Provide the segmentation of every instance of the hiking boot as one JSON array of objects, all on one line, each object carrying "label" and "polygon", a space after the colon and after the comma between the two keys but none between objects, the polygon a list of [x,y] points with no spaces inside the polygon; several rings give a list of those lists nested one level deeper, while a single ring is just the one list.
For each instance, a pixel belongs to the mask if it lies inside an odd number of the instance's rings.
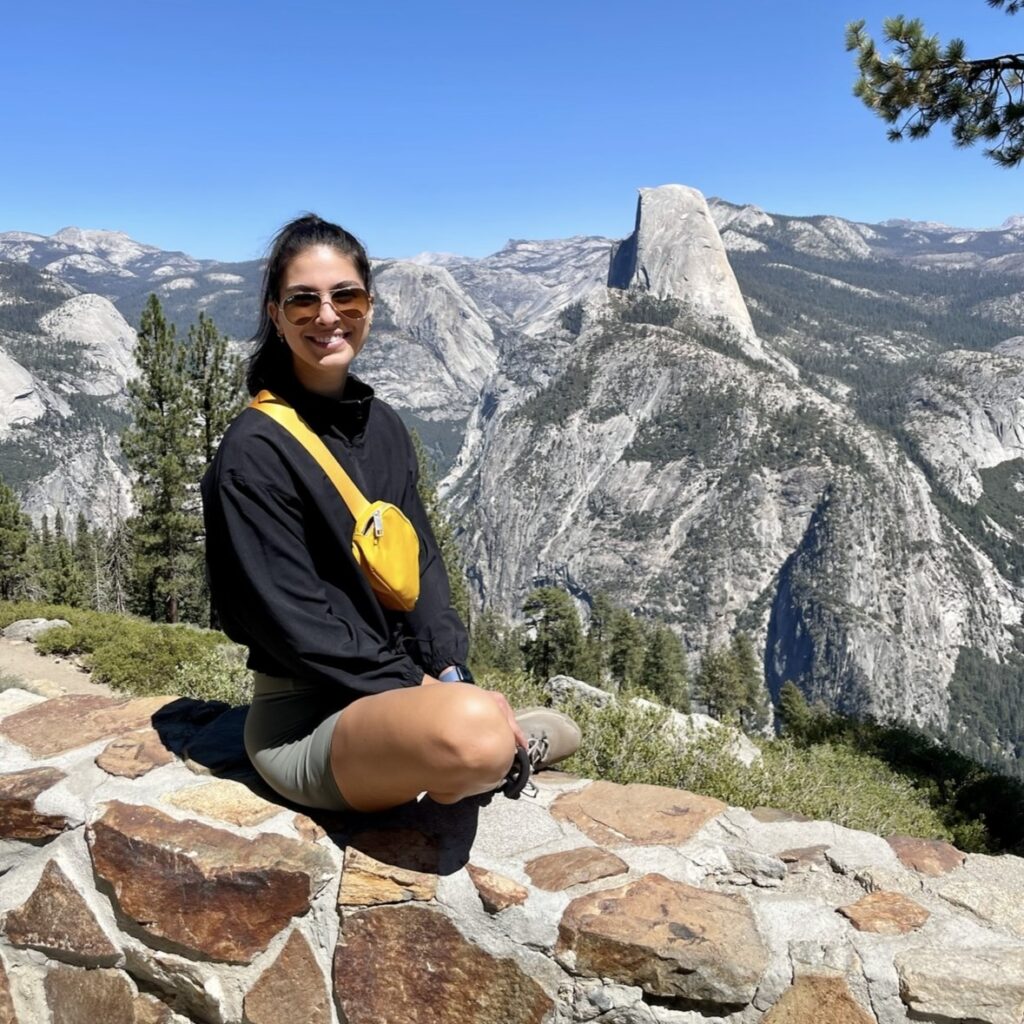
[{"label": "hiking boot", "polygon": [[579,749],[582,737],[579,726],[566,714],[549,708],[533,707],[515,712],[515,718],[528,739],[527,752],[532,772],[544,770],[568,758]]},{"label": "hiking boot", "polygon": [[529,781],[532,774],[565,760],[577,750],[581,741],[581,732],[577,724],[568,716],[552,709],[536,707],[517,711],[514,716],[528,739],[528,747],[517,747],[517,757],[501,790],[508,798],[517,799],[529,784],[531,790],[530,795],[535,795],[536,787]]}]

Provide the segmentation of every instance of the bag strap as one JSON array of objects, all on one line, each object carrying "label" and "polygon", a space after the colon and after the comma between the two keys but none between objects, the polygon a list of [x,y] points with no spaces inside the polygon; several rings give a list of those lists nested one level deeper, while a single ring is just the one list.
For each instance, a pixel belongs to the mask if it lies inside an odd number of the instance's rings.
[{"label": "bag strap", "polygon": [[263,412],[282,426],[297,439],[327,474],[353,516],[357,521],[369,503],[344,469],[322,441],[301,418],[293,407],[283,399],[268,390],[260,391],[250,403],[250,407]]}]

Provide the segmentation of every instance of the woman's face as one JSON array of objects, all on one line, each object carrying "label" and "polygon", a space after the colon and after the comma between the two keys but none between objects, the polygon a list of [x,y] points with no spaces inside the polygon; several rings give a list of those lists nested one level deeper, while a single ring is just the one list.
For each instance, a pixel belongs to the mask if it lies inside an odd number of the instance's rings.
[{"label": "woman's face", "polygon": [[[338,315],[328,300],[330,291],[341,288],[365,288],[365,284],[353,260],[330,247],[318,245],[302,251],[288,263],[282,276],[279,301],[269,303],[268,312],[292,354],[292,362],[297,379],[308,390],[323,395],[341,395],[351,363],[362,347],[368,333],[372,311],[359,321]],[[290,294],[314,292],[322,298],[318,313],[307,323],[296,325],[287,319],[280,305]]]}]

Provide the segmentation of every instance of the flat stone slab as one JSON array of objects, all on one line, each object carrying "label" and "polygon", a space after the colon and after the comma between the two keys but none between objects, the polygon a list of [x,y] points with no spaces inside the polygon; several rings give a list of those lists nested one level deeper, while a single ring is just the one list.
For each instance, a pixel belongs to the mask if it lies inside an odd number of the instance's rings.
[{"label": "flat stone slab", "polygon": [[1005,928],[1019,936],[1024,935],[1024,859],[1009,855],[998,856],[970,855],[962,869],[938,890],[941,897],[954,905],[969,910],[987,922]]},{"label": "flat stone slab", "polygon": [[694,888],[654,873],[618,888],[600,890],[577,898],[566,908],[560,923],[556,957],[575,973],[638,986],[651,995],[689,1000],[723,1010],[745,1006],[752,1000],[768,961],[768,954],[759,935],[748,903],[742,897]]},{"label": "flat stone slab", "polygon": [[901,999],[910,1011],[924,1019],[981,1022],[985,1024],[1019,1024],[1024,1018],[1024,949],[957,950],[953,955],[948,948],[914,948],[897,953],[895,960]]},{"label": "flat stone slab", "polygon": [[240,826],[255,826],[281,812],[283,806],[268,801],[240,782],[224,779],[219,779],[179,790],[164,797],[165,801],[183,810],[190,811]]},{"label": "flat stone slab", "polygon": [[493,915],[511,906],[523,904],[528,897],[528,890],[518,883],[496,872],[468,864],[467,870],[479,895],[485,910]]},{"label": "flat stone slab", "polygon": [[128,733],[113,740],[95,759],[96,764],[109,774],[120,777],[131,778],[139,778],[155,768],[171,763],[174,759],[174,755],[165,745],[155,729],[149,728]]},{"label": "flat stone slab", "polygon": [[331,1024],[330,1002],[323,974],[306,939],[297,931],[293,931],[285,945],[273,963],[263,971],[244,998],[244,1019],[247,1024]]},{"label": "flat stone slab", "polygon": [[876,891],[865,896],[853,904],[839,908],[838,912],[849,919],[857,930],[889,935],[902,935],[918,929],[926,923],[931,914],[923,906],[903,894],[885,891]]},{"label": "flat stone slab", "polygon": [[113,966],[121,954],[106,935],[82,896],[55,861],[51,860],[46,865],[35,889],[25,903],[4,915],[3,932],[11,945],[36,949],[55,959],[87,967]]},{"label": "flat stone slab", "polygon": [[844,978],[820,975],[805,975],[797,978],[792,986],[763,1018],[762,1024],[844,1024],[876,1024],[876,1018],[858,1003],[851,992]]},{"label": "flat stone slab", "polygon": [[399,907],[375,907],[346,916],[335,953],[333,979],[340,1018],[350,1024],[380,1024],[384,1021],[424,1024],[544,1024],[554,1005],[542,988],[511,959],[493,957],[465,939],[446,916],[423,906],[408,905]]},{"label": "flat stone slab", "polygon": [[437,839],[412,829],[367,830],[353,837],[346,851],[338,902],[339,906],[362,906],[432,899],[436,892],[440,851]]},{"label": "flat stone slab", "polygon": [[524,868],[534,886],[550,891],[559,892],[571,887],[628,872],[628,865],[621,858],[597,847],[584,847],[573,850],[563,851],[541,856],[528,862]]},{"label": "flat stone slab", "polygon": [[599,780],[583,788],[558,797],[551,806],[551,813],[555,818],[570,822],[600,845],[614,848],[632,844],[679,846],[692,838],[705,824],[728,808],[720,801],[681,790],[642,784],[620,785]]},{"label": "flat stone slab", "polygon": [[134,992],[127,976],[119,970],[106,969],[88,970],[71,967],[58,966],[47,971],[44,984],[47,1003],[52,1015],[52,1024],[135,1024]]},{"label": "flat stone slab", "polygon": [[158,948],[172,947],[186,956],[233,963],[250,963],[291,920],[308,912],[314,895],[335,875],[331,859],[322,848],[274,834],[263,834],[252,840],[191,820],[179,821],[152,808],[115,802],[86,831],[95,873],[111,887],[117,907],[143,938]]},{"label": "flat stone slab", "polygon": [[70,827],[70,823],[65,816],[41,813],[35,810],[35,800],[43,792],[67,777],[64,772],[54,767],[38,767],[0,775],[0,838],[33,841],[48,839],[60,834]]},{"label": "flat stone slab", "polygon": [[148,727],[155,712],[176,698],[163,696],[121,700],[94,694],[73,694],[51,699],[5,717],[0,722],[0,735],[23,747],[35,758],[50,757],[107,738]]},{"label": "flat stone slab", "polygon": [[961,866],[966,861],[966,854],[946,842],[939,840],[928,840],[902,835],[889,835],[886,839],[904,866],[928,877],[940,877]]}]

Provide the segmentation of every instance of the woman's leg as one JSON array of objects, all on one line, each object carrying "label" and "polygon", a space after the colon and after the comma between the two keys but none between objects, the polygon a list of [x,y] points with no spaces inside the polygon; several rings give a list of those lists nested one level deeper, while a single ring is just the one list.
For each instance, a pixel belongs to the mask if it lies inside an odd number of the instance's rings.
[{"label": "woman's leg", "polygon": [[331,744],[331,768],[343,798],[356,810],[373,811],[401,805],[425,791],[439,803],[453,803],[467,796],[488,792],[500,786],[511,766],[516,750],[515,736],[497,703],[483,691],[469,684],[447,683],[393,690],[355,700],[338,718]]}]

